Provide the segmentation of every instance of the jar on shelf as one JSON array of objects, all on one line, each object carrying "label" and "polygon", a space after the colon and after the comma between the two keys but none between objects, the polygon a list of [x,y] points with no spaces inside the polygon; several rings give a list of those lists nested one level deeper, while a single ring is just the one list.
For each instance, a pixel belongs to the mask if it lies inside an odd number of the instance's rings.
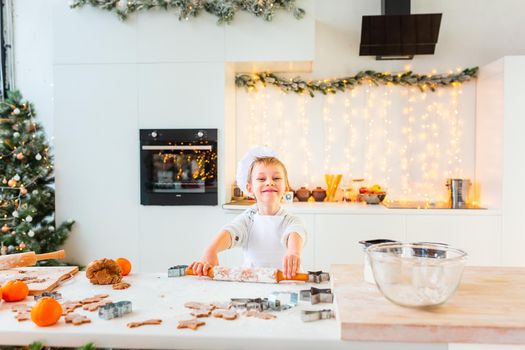
[{"label": "jar on shelf", "polygon": [[310,196],[311,194],[310,190],[309,190],[305,187],[301,187],[301,188],[295,191],[295,197],[301,202],[306,202]]},{"label": "jar on shelf", "polygon": [[357,202],[361,202],[362,200],[361,196],[360,195],[360,190],[362,187],[366,187],[365,179],[363,178],[355,178],[357,179],[352,179],[352,186],[354,191],[353,192],[351,197],[353,202],[354,201]]},{"label": "jar on shelf", "polygon": [[320,187],[316,187],[316,189],[312,190],[312,195],[316,202],[322,202],[327,197],[327,193],[326,190],[325,190]]}]

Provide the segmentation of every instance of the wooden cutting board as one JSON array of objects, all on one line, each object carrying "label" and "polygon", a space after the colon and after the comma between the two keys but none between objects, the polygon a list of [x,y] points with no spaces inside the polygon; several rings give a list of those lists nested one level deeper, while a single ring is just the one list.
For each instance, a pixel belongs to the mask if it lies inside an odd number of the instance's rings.
[{"label": "wooden cutting board", "polygon": [[384,298],[375,285],[363,281],[363,268],[359,265],[331,265],[331,282],[336,304],[336,314],[341,330],[341,338],[345,340],[374,341],[387,341],[437,343],[525,344],[525,268],[517,267],[465,267],[459,290],[444,304],[433,308],[421,309],[403,307],[396,305]]},{"label": "wooden cutting board", "polygon": [[39,294],[39,293],[52,291],[54,289],[62,282],[74,276],[78,271],[78,266],[61,266],[57,267],[27,267],[4,270],[0,270],[0,285],[7,281],[17,279],[22,280],[29,286],[29,295]]}]

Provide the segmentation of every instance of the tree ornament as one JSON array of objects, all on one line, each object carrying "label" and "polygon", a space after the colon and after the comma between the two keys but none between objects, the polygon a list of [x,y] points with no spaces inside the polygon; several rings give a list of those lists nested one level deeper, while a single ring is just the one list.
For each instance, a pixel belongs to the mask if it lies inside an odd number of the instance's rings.
[{"label": "tree ornament", "polygon": [[23,153],[18,153],[16,156],[17,159],[19,160],[23,160],[24,158],[24,157]]},{"label": "tree ornament", "polygon": [[4,224],[1,229],[2,233],[7,233],[10,229],[10,227],[6,224]]},{"label": "tree ornament", "polygon": [[19,244],[19,248],[22,250],[25,249],[26,245],[24,242],[22,242]]},{"label": "tree ornament", "polygon": [[10,253],[14,252],[15,248],[13,245],[9,245],[7,248],[7,252]]},{"label": "tree ornament", "polygon": [[27,233],[27,236],[31,238],[35,236],[35,232],[31,230]]},{"label": "tree ornament", "polygon": [[22,195],[26,195],[28,191],[27,190],[25,187],[20,187],[20,194]]},{"label": "tree ornament", "polygon": [[20,180],[20,176],[17,174],[12,178],[16,181],[19,181]]},{"label": "tree ornament", "polygon": [[32,216],[28,215],[27,217],[26,215],[25,221],[28,222],[32,222],[33,219]]},{"label": "tree ornament", "polygon": [[2,255],[6,255],[7,251],[7,247],[3,245],[0,247],[0,254]]},{"label": "tree ornament", "polygon": [[3,184],[8,184],[8,182],[6,178],[5,177],[2,181]]},{"label": "tree ornament", "polygon": [[36,160],[40,161],[42,158],[42,157],[39,152],[35,157]]},{"label": "tree ornament", "polygon": [[20,137],[20,133],[19,132],[15,132],[14,134],[13,132],[13,138],[17,138]]},{"label": "tree ornament", "polygon": [[12,212],[12,216],[16,218],[20,217],[19,216],[18,210],[17,212],[16,210]]},{"label": "tree ornament", "polygon": [[51,233],[52,232],[55,230],[54,226],[49,226],[48,229]]},{"label": "tree ornament", "polygon": [[13,115],[17,115],[20,114],[20,110],[19,108],[15,108],[12,112]]},{"label": "tree ornament", "polygon": [[35,196],[39,194],[39,191],[37,190],[33,190],[32,192],[32,196],[33,195]]},{"label": "tree ornament", "polygon": [[7,183],[9,187],[16,187],[17,181],[13,179],[10,179]]}]

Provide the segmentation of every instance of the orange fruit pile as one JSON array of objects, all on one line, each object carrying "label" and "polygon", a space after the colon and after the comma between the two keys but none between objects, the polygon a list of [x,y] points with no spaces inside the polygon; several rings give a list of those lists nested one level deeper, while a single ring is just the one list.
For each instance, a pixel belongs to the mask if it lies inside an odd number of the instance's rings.
[{"label": "orange fruit pile", "polygon": [[6,281],[2,287],[2,291],[0,295],[1,295],[3,299],[7,302],[15,302],[23,300],[28,296],[29,289],[26,283],[22,281],[16,280]]},{"label": "orange fruit pile", "polygon": [[132,266],[130,261],[125,258],[117,258],[115,260],[120,267],[121,268],[122,276],[126,276],[131,272]]},{"label": "orange fruit pile", "polygon": [[54,299],[50,297],[44,297],[39,299],[35,306],[31,310],[31,320],[37,325],[41,327],[49,326],[55,324],[59,320],[62,315],[63,311],[61,306],[59,302]]}]

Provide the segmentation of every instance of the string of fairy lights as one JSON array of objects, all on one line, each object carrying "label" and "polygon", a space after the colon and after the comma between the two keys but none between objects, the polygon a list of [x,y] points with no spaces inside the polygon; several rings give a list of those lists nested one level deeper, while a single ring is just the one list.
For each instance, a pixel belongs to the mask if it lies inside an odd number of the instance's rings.
[{"label": "string of fairy lights", "polygon": [[[305,94],[289,95],[278,89],[238,90],[237,137],[238,153],[243,153],[251,147],[265,145],[275,149],[288,167],[292,187],[296,189],[302,186],[312,189],[317,186],[326,187],[324,174],[343,174],[342,187],[350,186],[352,179],[365,178],[365,185],[379,184],[387,189],[390,200],[402,200],[437,201],[446,199],[445,178],[464,176],[464,120],[460,113],[460,98],[462,94],[462,83],[454,82],[433,91],[420,89],[416,86],[377,85],[369,81],[344,93],[312,98]],[[245,111],[249,111],[248,119],[244,117]]]}]

